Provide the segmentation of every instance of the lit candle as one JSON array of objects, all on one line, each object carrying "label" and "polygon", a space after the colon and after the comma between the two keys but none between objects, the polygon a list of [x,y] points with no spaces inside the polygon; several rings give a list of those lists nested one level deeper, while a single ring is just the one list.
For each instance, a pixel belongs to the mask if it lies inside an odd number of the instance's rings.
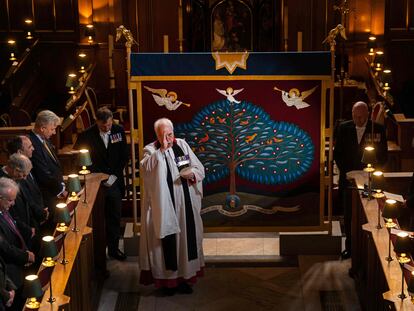
[{"label": "lit candle", "polygon": [[164,53],[168,53],[169,51],[169,40],[168,35],[163,35],[163,49]]}]

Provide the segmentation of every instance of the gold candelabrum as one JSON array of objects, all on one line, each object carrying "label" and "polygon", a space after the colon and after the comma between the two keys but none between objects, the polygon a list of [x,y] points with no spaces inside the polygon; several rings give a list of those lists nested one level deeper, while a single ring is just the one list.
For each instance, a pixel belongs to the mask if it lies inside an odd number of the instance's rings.
[{"label": "gold candelabrum", "polygon": [[376,162],[375,148],[373,146],[369,145],[367,146],[366,146],[364,150],[363,155],[361,162],[366,164],[366,166],[363,170],[368,173],[368,200],[370,200],[373,198],[372,195],[372,173],[376,170],[373,166]]},{"label": "gold candelabrum", "polygon": [[41,284],[39,279],[38,276],[33,274],[34,275],[27,275],[24,280],[22,296],[27,299],[26,300],[25,307],[29,309],[39,309],[40,307],[40,303],[37,299],[43,295],[43,292]]},{"label": "gold candelabrum", "polygon": [[[80,201],[79,200],[79,198],[77,194],[81,189],[80,180],[78,175],[76,174],[71,174],[69,175],[68,176],[68,186],[67,184],[68,192],[70,193],[69,197],[69,201],[74,202]],[[74,226],[71,230],[75,232],[79,232],[77,225],[77,204],[76,202],[73,211],[74,222]]]},{"label": "gold candelabrum", "polygon": [[401,292],[398,296],[401,300],[405,299],[407,297],[404,292],[404,265],[412,260],[409,258],[408,253],[411,249],[411,242],[409,236],[407,232],[402,231],[397,234],[397,237],[395,245],[394,250],[397,254],[397,258],[399,263],[400,263],[402,273]]},{"label": "gold candelabrum", "polygon": [[399,214],[399,209],[397,205],[395,200],[389,199],[388,198],[385,202],[384,208],[382,212],[382,217],[386,219],[385,226],[387,229],[389,233],[388,248],[388,255],[385,259],[389,262],[394,260],[393,259],[391,255],[391,229],[396,227],[397,225],[394,221],[394,219],[398,218]]},{"label": "gold candelabrum", "polygon": [[[383,172],[378,170],[376,170],[372,173],[371,180],[371,190],[368,190],[372,197],[378,200],[384,198],[385,196],[382,190],[384,187],[384,181]],[[381,222],[380,224],[381,214],[380,205],[378,201],[377,220],[378,220],[376,229],[381,229]]]},{"label": "gold candelabrum", "polygon": [[91,172],[86,168],[91,165],[92,165],[92,163],[90,155],[89,150],[85,149],[81,149],[79,152],[79,164],[82,168],[78,173],[83,176],[84,182],[84,198],[83,203],[87,203],[87,190],[86,175],[90,174]]},{"label": "gold candelabrum", "polygon": [[69,224],[71,220],[70,214],[65,203],[60,203],[56,205],[55,215],[55,219],[54,219],[57,224],[56,231],[61,232],[62,234],[62,258],[59,262],[64,265],[65,265],[69,262],[66,258],[65,245],[65,240],[66,234],[69,229],[68,223]]},{"label": "gold candelabrum", "polygon": [[[56,261],[54,259],[58,254],[58,253],[54,237],[52,236],[45,236],[42,238],[41,247],[41,252],[40,250],[41,255],[44,259],[43,258],[42,265],[45,267],[52,267],[56,265]],[[57,299],[53,297],[52,285],[52,281],[50,279],[49,290],[49,297],[47,301],[52,304]]]}]

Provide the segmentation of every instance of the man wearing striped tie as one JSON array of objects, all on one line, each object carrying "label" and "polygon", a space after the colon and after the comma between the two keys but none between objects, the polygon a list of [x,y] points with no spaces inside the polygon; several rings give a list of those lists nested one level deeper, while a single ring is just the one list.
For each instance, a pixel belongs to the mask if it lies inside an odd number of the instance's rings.
[{"label": "man wearing striped tie", "polygon": [[49,140],[52,135],[56,134],[56,128],[60,123],[60,119],[54,112],[47,110],[45,110],[38,113],[33,130],[29,135],[29,137],[33,145],[34,149],[31,160],[33,165],[32,172],[39,185],[45,203],[49,210],[50,215],[49,219],[53,219],[54,210],[58,198],[64,198],[67,194],[63,180],[62,170],[55,148]]}]

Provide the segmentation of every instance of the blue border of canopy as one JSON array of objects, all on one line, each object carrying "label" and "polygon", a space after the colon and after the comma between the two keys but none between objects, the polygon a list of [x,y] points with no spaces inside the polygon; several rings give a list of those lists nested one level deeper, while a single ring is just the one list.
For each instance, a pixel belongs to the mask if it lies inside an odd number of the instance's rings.
[{"label": "blue border of canopy", "polygon": [[245,69],[238,67],[231,75],[226,68],[216,70],[216,65],[212,53],[131,53],[131,76],[240,76],[261,75],[265,76],[282,75],[287,75],[316,76],[314,75],[329,76],[331,73],[330,52],[253,52],[248,55]]}]

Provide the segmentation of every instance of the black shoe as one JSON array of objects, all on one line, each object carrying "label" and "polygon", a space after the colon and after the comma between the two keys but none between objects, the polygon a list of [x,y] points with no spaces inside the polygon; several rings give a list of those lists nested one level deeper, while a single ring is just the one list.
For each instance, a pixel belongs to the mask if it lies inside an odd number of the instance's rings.
[{"label": "black shoe", "polygon": [[127,256],[121,251],[118,248],[116,251],[112,252],[108,252],[108,256],[111,258],[121,261],[122,261],[126,260]]},{"label": "black shoe", "polygon": [[161,290],[163,295],[166,296],[173,296],[175,294],[176,290],[176,288],[174,288],[162,287]]},{"label": "black shoe", "polygon": [[341,254],[341,259],[343,260],[351,258],[351,251],[347,250],[344,250]]},{"label": "black shoe", "polygon": [[177,288],[177,291],[182,294],[192,294],[193,292],[193,290],[191,286],[187,283],[183,282],[184,283],[180,283]]}]

